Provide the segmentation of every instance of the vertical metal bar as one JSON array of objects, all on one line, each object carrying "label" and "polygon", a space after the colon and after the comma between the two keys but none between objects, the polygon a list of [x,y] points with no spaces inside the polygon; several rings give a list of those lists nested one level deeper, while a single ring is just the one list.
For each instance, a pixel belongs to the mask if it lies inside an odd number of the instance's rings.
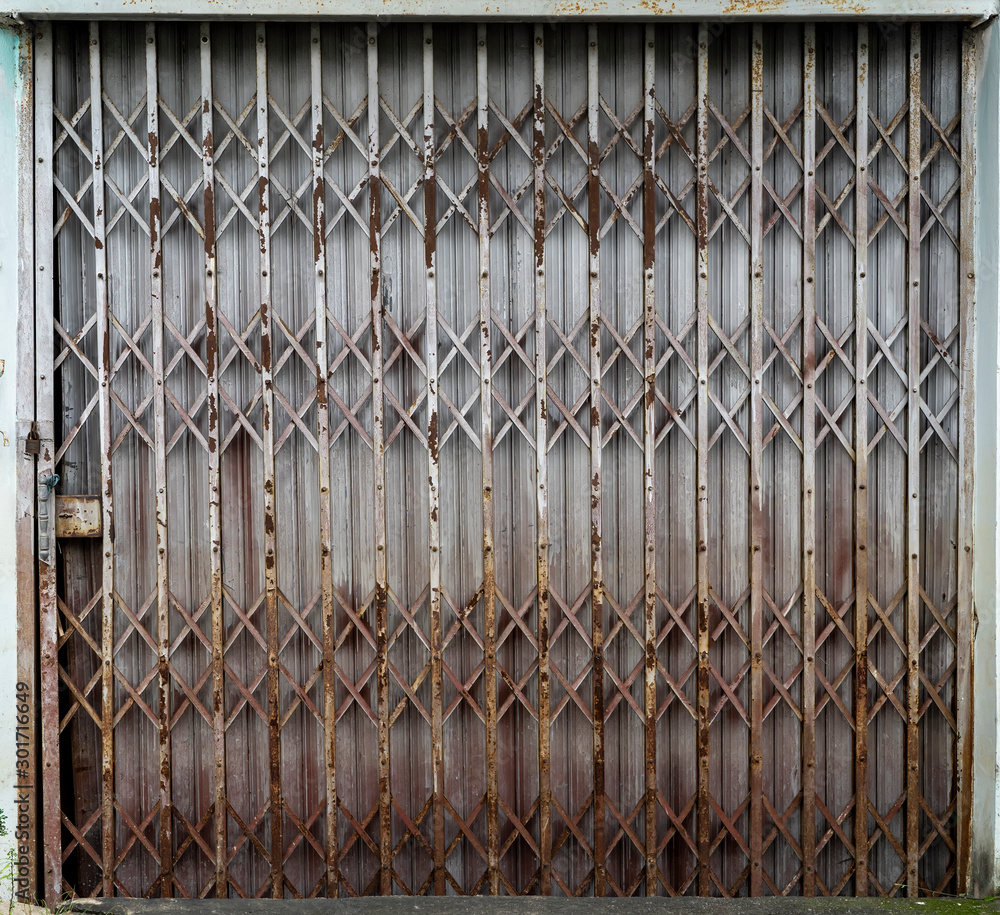
[{"label": "vertical metal bar", "polygon": [[697,265],[696,291],[697,301],[697,481],[698,486],[696,516],[697,540],[697,640],[698,657],[697,678],[697,810],[698,894],[706,897],[711,889],[710,864],[709,743],[710,739],[709,673],[710,621],[708,542],[708,401],[708,296],[708,248],[709,238],[708,207],[708,29],[703,22],[698,28],[696,141],[697,179],[696,192]]},{"label": "vertical metal bar", "polygon": [[424,24],[423,62],[424,166],[424,238],[426,301],[426,377],[428,420],[427,437],[428,450],[429,514],[429,574],[432,682],[431,721],[432,726],[433,836],[434,891],[440,897],[446,893],[443,778],[444,761],[443,738],[443,685],[440,574],[440,474],[438,418],[438,369],[436,259],[436,190],[434,125],[435,114],[433,25]]},{"label": "vertical metal bar", "polygon": [[388,646],[385,493],[383,362],[382,340],[384,319],[381,280],[381,237],[379,108],[377,23],[367,25],[368,41],[368,86],[369,232],[371,284],[373,443],[375,570],[376,666],[377,688],[379,800],[380,845],[380,890],[382,895],[392,895],[392,848],[389,767]]},{"label": "vertical metal bar", "polygon": [[101,69],[100,25],[93,21],[90,25],[90,64],[91,116],[97,329],[100,346],[99,372],[100,388],[99,408],[101,449],[102,521],[102,726],[102,893],[106,896],[114,895],[115,836],[114,821],[114,678],[113,667],[114,645],[114,537],[111,410],[111,338],[107,274],[103,145],[103,111]]},{"label": "vertical metal bar", "polygon": [[602,539],[602,429],[601,423],[602,375],[600,297],[600,184],[598,27],[593,22],[588,29],[587,77],[588,81],[588,232],[589,254],[590,424],[591,584],[593,697],[592,701],[593,743],[594,884],[596,896],[604,896],[606,887],[605,813],[603,608],[604,598]]},{"label": "vertical metal bar", "polygon": [[325,783],[326,803],[325,808],[327,895],[336,898],[339,894],[338,840],[337,825],[335,656],[332,533],[332,512],[328,375],[328,340],[326,262],[324,103],[323,99],[321,27],[314,23],[311,27],[310,71],[311,75],[313,201],[314,289],[316,317],[317,431],[320,514],[320,535],[323,648],[323,702]]},{"label": "vertical metal bar", "polygon": [[[55,563],[50,543],[54,540],[54,495],[46,495],[47,487],[42,483],[55,473],[54,412],[54,194],[52,153],[53,141],[53,54],[52,23],[45,23],[35,37],[35,52],[35,256],[37,260],[35,282],[35,364],[37,391],[36,411],[40,448],[37,466],[38,498],[38,564],[41,733],[42,867],[43,894],[47,903],[54,907],[62,892],[62,862],[59,736],[60,731],[58,645],[58,620]],[[42,530],[43,517],[48,529]]]},{"label": "vertical metal bar", "polygon": [[906,777],[906,883],[908,896],[916,896],[918,892],[919,829],[920,816],[919,755],[919,679],[920,643],[919,556],[920,414],[920,300],[919,277],[920,266],[921,114],[921,29],[917,22],[910,28],[908,137],[907,252],[908,333],[907,350],[908,398],[907,408],[906,589],[907,698]]},{"label": "vertical metal bar", "polygon": [[763,352],[764,333],[763,290],[763,132],[764,126],[763,75],[764,61],[762,24],[754,23],[752,35],[751,106],[751,259],[750,308],[751,330],[750,356],[751,378],[750,407],[750,503],[751,525],[750,568],[750,637],[751,641],[750,678],[750,814],[749,818],[750,876],[750,895],[759,897],[763,892],[763,610],[762,550],[764,533],[763,498]]},{"label": "vertical metal bar", "polygon": [[164,318],[159,161],[159,119],[156,30],[155,22],[146,24],[146,93],[148,158],[151,326],[153,337],[152,361],[153,365],[154,447],[157,596],[157,716],[158,722],[160,895],[168,898],[172,895],[173,883],[170,717],[169,618],[169,577],[166,450],[164,340]]},{"label": "vertical metal bar", "polygon": [[957,660],[956,715],[958,726],[956,753],[957,765],[957,834],[958,894],[967,893],[969,876],[972,808],[972,671],[973,607],[972,522],[974,511],[973,463],[975,431],[973,406],[975,343],[975,287],[973,226],[975,215],[974,180],[975,176],[977,55],[974,34],[970,28],[963,28],[961,120],[960,255],[960,316],[961,376],[959,443],[959,470],[960,476],[958,534],[958,597],[956,613]]},{"label": "vertical metal bar", "polygon": [[276,515],[273,386],[273,331],[270,265],[269,155],[269,112],[266,26],[262,22],[256,26],[256,95],[259,210],[261,362],[263,445],[266,640],[268,648],[268,672],[267,677],[269,740],[271,890],[273,898],[282,898],[284,889],[283,862],[280,723],[278,654],[279,646],[276,559]]},{"label": "vertical metal bar", "polygon": [[868,527],[868,317],[867,294],[868,244],[868,133],[869,129],[868,82],[868,25],[860,22],[857,34],[855,142],[855,386],[855,514],[854,521],[855,553],[855,777],[855,896],[866,896],[868,891],[868,802],[867,779],[868,728],[868,558],[867,549]]},{"label": "vertical metal bar", "polygon": [[644,337],[643,373],[644,377],[643,464],[644,490],[644,627],[645,653],[644,688],[645,759],[644,772],[645,810],[644,854],[645,860],[645,890],[647,896],[655,896],[658,890],[657,845],[656,717],[657,711],[656,686],[656,570],[655,391],[656,387],[655,260],[656,213],[655,156],[655,27],[648,24],[645,28],[643,106],[643,313]]},{"label": "vertical metal bar", "polygon": [[224,659],[225,637],[222,585],[222,533],[220,468],[218,315],[214,153],[214,95],[212,74],[211,25],[203,21],[201,28],[202,157],[204,220],[204,273],[208,426],[207,430],[211,591],[213,739],[214,771],[213,811],[215,835],[215,885],[217,898],[228,898],[228,870],[227,855],[228,807],[226,777],[225,680]]},{"label": "vertical metal bar", "polygon": [[[29,180],[34,168],[35,46],[33,29],[23,24],[18,31],[18,64],[22,87],[16,108],[18,185],[17,190],[18,255],[17,274],[18,297],[16,335],[18,355],[15,389],[17,428],[15,536],[16,554],[17,673],[15,743],[17,752],[14,782],[18,848],[14,893],[20,902],[34,902],[38,899],[39,811],[38,805],[41,770],[38,763],[39,739],[36,713],[39,651],[36,576],[37,551],[35,545],[36,458],[25,445],[33,433],[37,436],[35,318],[35,188],[37,181]],[[44,164],[48,147],[41,149]],[[20,756],[22,747],[28,752],[26,757]],[[43,228],[51,233],[51,223]]]},{"label": "vertical metal bar", "polygon": [[535,301],[535,444],[537,529],[538,681],[539,686],[538,718],[540,893],[551,896],[551,820],[549,650],[549,583],[547,461],[547,395],[545,261],[545,162],[546,156],[544,74],[544,26],[538,22],[535,26],[533,67],[534,81],[533,126]]},{"label": "vertical metal bar", "polygon": [[480,397],[481,419],[484,627],[484,672],[486,743],[488,884],[490,895],[499,895],[499,832],[497,672],[496,667],[496,626],[493,483],[492,370],[491,336],[492,314],[490,291],[490,211],[488,89],[487,26],[480,24],[477,31],[477,136],[480,335]]},{"label": "vertical metal bar", "polygon": [[815,677],[816,605],[816,393],[815,389],[816,369],[815,339],[816,335],[816,294],[815,289],[816,223],[815,151],[816,79],[815,23],[804,25],[802,162],[803,166],[802,250],[803,264],[803,327],[802,366],[804,390],[802,419],[803,471],[802,539],[803,543],[803,634],[802,708],[803,714],[802,755],[802,827],[803,893],[807,896],[815,895],[816,818]]}]

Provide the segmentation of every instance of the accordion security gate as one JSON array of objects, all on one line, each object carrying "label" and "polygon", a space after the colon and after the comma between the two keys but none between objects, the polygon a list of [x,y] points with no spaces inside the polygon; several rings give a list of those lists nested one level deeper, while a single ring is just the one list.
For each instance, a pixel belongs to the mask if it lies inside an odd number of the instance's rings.
[{"label": "accordion security gate", "polygon": [[969,35],[960,25],[316,25],[49,23],[35,41],[40,481],[40,517],[52,517],[56,495],[100,494],[102,528],[95,539],[40,539],[45,893],[211,896],[386,893],[721,894],[928,894],[963,891],[968,868],[971,702],[970,502],[973,112],[976,74]]}]

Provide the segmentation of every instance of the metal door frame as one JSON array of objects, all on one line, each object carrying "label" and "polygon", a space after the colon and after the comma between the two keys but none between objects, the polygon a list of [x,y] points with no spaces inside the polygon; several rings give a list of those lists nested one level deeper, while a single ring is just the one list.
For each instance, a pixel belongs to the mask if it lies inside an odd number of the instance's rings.
[{"label": "metal door frame", "polygon": [[[997,430],[997,308],[971,308],[963,372],[974,394],[975,424],[972,403],[964,418],[965,447],[972,450],[979,481],[975,493],[968,477],[962,502],[972,519],[964,528],[974,533],[978,546],[967,587],[975,606],[976,685],[975,747],[964,732],[965,751],[975,758],[975,804],[967,816],[970,824],[971,890],[990,893],[1000,877],[996,844],[1000,803],[993,766],[997,745],[996,645],[997,526],[1000,515],[996,492]],[[52,429],[35,412],[36,370],[39,397],[51,376],[42,365],[33,366],[35,353],[51,351],[51,325],[42,320],[31,330],[36,315],[35,284],[36,272],[33,179],[35,161],[32,87],[33,41],[31,29],[13,22],[21,35],[16,120],[19,153],[17,161],[19,207],[14,236],[19,240],[17,316],[19,355],[17,375],[18,406],[17,443],[18,514],[13,535],[17,545],[18,681],[37,683],[36,588],[55,588],[54,574],[43,559],[44,545],[34,537],[34,504],[44,505],[43,481],[51,472]],[[996,303],[1000,297],[996,272],[998,216],[996,113],[1000,107],[1000,56],[992,33],[998,28],[992,21],[968,47],[979,61],[977,81],[968,91],[978,92],[979,126],[963,123],[963,140],[980,150],[974,187],[961,217],[974,223],[975,260],[984,270],[970,270],[963,279],[968,302]],[[983,20],[996,14],[997,3],[961,5],[933,4],[911,15],[918,18],[953,17]],[[43,10],[23,10],[24,16],[64,16],[123,15],[114,3],[86,4],[72,0]],[[792,18],[831,17],[834,12],[823,1],[768,10],[769,15]],[[171,8],[149,1],[142,7],[128,7],[130,16],[171,16]],[[853,19],[898,14],[894,4],[873,4],[863,17],[854,12],[837,14]],[[203,2],[185,12],[193,18],[227,15],[212,2]],[[437,13],[436,8],[413,10],[402,0],[390,9],[400,16],[416,18]],[[337,15],[322,2],[315,10],[296,7],[296,16]],[[624,7],[608,17],[620,19],[649,15],[635,7]],[[478,16],[457,3],[446,6],[446,15]],[[43,781],[37,757],[24,785]],[[37,471],[30,442],[40,441]],[[44,849],[44,856],[53,864],[57,849]],[[37,808],[26,817],[32,828],[38,820]],[[58,703],[55,694],[42,694],[42,702]],[[25,895],[35,895],[34,881],[28,883]],[[971,691],[973,671],[962,688]],[[31,722],[31,744],[39,750]],[[971,541],[963,545],[971,560]],[[693,4],[678,15],[693,14]],[[27,843],[37,849],[37,838]]]}]

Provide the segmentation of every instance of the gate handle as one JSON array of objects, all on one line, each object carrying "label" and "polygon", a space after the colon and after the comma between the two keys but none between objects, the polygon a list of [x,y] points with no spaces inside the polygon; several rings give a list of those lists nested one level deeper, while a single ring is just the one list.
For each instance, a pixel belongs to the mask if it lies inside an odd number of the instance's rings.
[{"label": "gate handle", "polygon": [[51,566],[53,562],[53,543],[54,537],[52,513],[52,494],[61,477],[57,474],[53,474],[39,482],[38,493],[38,557],[40,561]]}]

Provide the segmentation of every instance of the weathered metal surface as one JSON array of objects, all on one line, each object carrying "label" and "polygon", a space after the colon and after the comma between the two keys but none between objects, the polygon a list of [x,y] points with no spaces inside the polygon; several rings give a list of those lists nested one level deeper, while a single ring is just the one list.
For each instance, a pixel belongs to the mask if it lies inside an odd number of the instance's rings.
[{"label": "weathered metal surface", "polygon": [[101,535],[102,527],[101,497],[96,495],[82,496],[57,496],[55,498],[55,536],[59,538],[82,537],[97,537]]},{"label": "weathered metal surface", "polygon": [[[46,892],[303,897],[368,893],[726,894],[955,892],[967,876],[968,774],[960,723],[969,717],[968,498],[959,469],[967,454],[972,264],[962,227],[972,181],[967,149],[974,74],[957,27],[910,28],[470,25],[113,25],[42,32],[37,66],[39,269],[40,283],[39,468],[62,496],[101,490],[101,537],[64,540],[61,571],[40,564],[44,764],[81,792],[45,794]],[[914,739],[923,763],[907,767]]]},{"label": "weathered metal surface", "polygon": [[[154,418],[153,422],[156,532],[157,624],[157,696],[159,787],[159,849],[173,849],[172,779],[170,675],[170,629],[168,543],[169,537],[167,513],[166,410],[164,345],[163,262],[162,240],[159,120],[159,100],[156,27],[151,21],[146,26],[146,83],[147,159],[149,195],[148,218],[149,231],[150,309],[152,317],[154,394],[153,398]],[[173,855],[160,853],[159,894],[163,897],[173,896]]]},{"label": "weathered metal surface", "polygon": [[378,732],[379,890],[382,895],[391,895],[393,891],[391,864],[393,848],[390,779],[388,646],[389,642],[387,607],[385,452],[384,425],[385,421],[384,386],[385,358],[383,346],[384,309],[382,279],[382,225],[380,159],[380,92],[379,87],[378,26],[372,23],[367,26],[368,137],[367,148],[369,172],[368,182],[369,216],[368,226],[370,261],[372,416],[372,445],[374,460],[374,499],[375,595],[376,677]]},{"label": "weathered metal surface", "polygon": [[853,442],[855,453],[854,534],[855,552],[854,587],[854,663],[856,671],[854,689],[854,807],[855,885],[858,895],[868,895],[868,663],[869,557],[867,549],[868,531],[868,437],[869,393],[867,385],[868,367],[868,179],[869,147],[868,143],[869,43],[869,26],[863,23],[858,27],[856,54],[854,195],[855,199],[854,261],[855,347],[854,431]]},{"label": "weathered metal surface", "polygon": [[312,144],[312,220],[316,338],[316,377],[318,466],[320,507],[320,539],[322,595],[323,687],[323,709],[325,784],[324,808],[327,839],[325,853],[327,896],[339,897],[338,834],[336,799],[336,699],[335,606],[333,574],[330,445],[330,413],[328,383],[329,360],[327,302],[326,178],[325,169],[327,159],[324,125],[321,30],[317,24],[310,28],[310,77]]},{"label": "weathered metal surface", "polygon": [[114,722],[115,640],[114,483],[113,479],[111,321],[107,254],[105,166],[100,31],[98,23],[91,23],[89,30],[89,62],[91,139],[90,156],[93,189],[93,234],[96,295],[96,324],[100,350],[99,369],[100,475],[103,516],[101,598],[101,762],[101,853],[102,895],[114,895],[116,838],[113,826],[115,805],[115,737]]},{"label": "weathered metal surface", "polygon": [[479,307],[480,347],[479,351],[481,452],[483,584],[484,618],[484,721],[486,729],[487,831],[486,839],[489,893],[497,896],[500,891],[499,855],[500,844],[499,827],[497,636],[496,579],[493,490],[494,481],[492,404],[493,400],[492,311],[490,278],[490,240],[491,236],[490,195],[489,76],[487,29],[481,24],[477,29],[476,46],[476,150],[477,172],[476,188],[479,284]]},{"label": "weathered metal surface", "polygon": [[697,407],[696,539],[697,561],[697,743],[697,819],[698,895],[709,895],[712,890],[710,863],[710,699],[710,649],[709,537],[708,492],[709,482],[709,414],[708,410],[709,338],[708,304],[709,294],[709,111],[709,31],[706,25],[699,25],[697,42],[696,105],[696,194],[695,211],[697,252],[696,271],[697,327]]},{"label": "weathered metal surface", "polygon": [[[964,230],[960,235],[960,335],[962,342],[960,357],[962,393],[958,453],[961,484],[957,518],[958,541],[957,594],[958,608],[971,607],[973,603],[972,522],[974,511],[974,471],[975,425],[973,412],[976,274],[972,234]],[[973,732],[972,670],[973,616],[960,611],[956,627],[957,656],[956,717],[958,732],[956,740],[957,787],[961,801],[957,809],[956,851],[959,893],[969,892],[969,874],[971,849],[972,791],[968,789],[972,782]],[[961,141],[962,152],[959,225],[963,227],[973,225],[975,216],[975,117],[977,97],[977,46],[970,29],[963,32],[962,56]]]},{"label": "weathered metal surface", "polygon": [[602,549],[603,508],[602,459],[603,446],[602,385],[604,365],[602,357],[601,282],[600,236],[601,220],[600,151],[598,25],[592,24],[588,27],[587,74],[588,181],[587,186],[588,211],[587,222],[589,258],[588,311],[589,327],[590,485],[591,529],[591,614],[593,759],[593,826],[594,894],[602,897],[606,891],[605,862],[606,855],[605,818],[605,757],[604,608],[604,579]]},{"label": "weathered metal surface", "polygon": [[534,326],[535,359],[534,412],[535,440],[536,574],[538,681],[537,721],[538,733],[538,823],[539,891],[546,896],[552,893],[551,836],[550,701],[549,637],[549,531],[548,452],[547,317],[545,244],[546,238],[546,158],[545,33],[543,25],[534,26],[533,46],[532,141],[533,175],[533,231],[535,307]]},{"label": "weathered metal surface", "polygon": [[749,835],[750,857],[750,891],[754,896],[763,893],[763,767],[764,763],[763,738],[763,592],[764,502],[763,479],[763,411],[764,405],[763,344],[764,338],[763,187],[764,63],[763,27],[755,24],[752,37],[751,101],[752,105],[751,174],[751,218],[750,385],[750,482],[751,541],[750,546],[750,661],[751,727],[749,753],[750,782]]},{"label": "weathered metal surface", "polygon": [[921,124],[921,33],[919,23],[914,23],[909,30],[907,142],[907,161],[906,276],[908,304],[906,354],[906,499],[904,511],[906,522],[905,554],[906,582],[906,736],[905,759],[906,829],[905,836],[906,864],[905,893],[912,898],[918,895],[918,871],[920,836],[920,750],[919,731],[920,677],[920,530],[921,522],[919,506],[921,464],[920,453],[921,423],[920,385],[921,381],[921,299],[920,280],[922,163]]},{"label": "weathered metal surface", "polygon": [[935,17],[977,20],[996,15],[999,7],[991,0],[927,0],[918,7],[896,0],[862,4],[845,0],[712,0],[704,2],[657,2],[653,0],[617,0],[613,4],[599,0],[559,0],[551,8],[540,8],[535,0],[521,0],[499,7],[481,0],[384,0],[376,7],[362,7],[339,0],[314,0],[307,6],[287,1],[258,6],[227,0],[201,0],[195,5],[178,0],[145,0],[141,2],[117,0],[38,0],[15,8],[14,13],[27,18],[62,17],[134,17],[162,16],[172,18],[261,17],[271,19],[307,19],[321,17],[348,20],[371,15],[420,19],[491,19],[507,20],[596,16],[609,20],[647,20],[655,18],[688,20],[745,18],[757,16],[776,19],[820,18],[825,19],[883,18],[894,21]]},{"label": "weathered metal surface", "polygon": [[643,219],[643,523],[643,548],[644,728],[643,747],[645,756],[644,777],[644,875],[646,896],[653,896],[659,892],[657,809],[657,742],[656,738],[657,702],[656,665],[657,661],[656,488],[656,315],[655,263],[656,209],[655,203],[656,135],[655,113],[656,91],[656,29],[647,25],[643,37],[643,124],[642,143]]},{"label": "weathered metal surface", "polygon": [[[36,592],[37,570],[35,548],[37,457],[41,452],[36,412],[36,370],[34,352],[36,310],[35,305],[34,206],[36,165],[34,151],[34,84],[35,50],[33,31],[25,27],[8,33],[17,43],[18,88],[14,110],[18,119],[16,135],[16,187],[10,189],[17,204],[16,234],[17,254],[17,300],[9,300],[16,308],[15,338],[17,347],[16,370],[12,372],[17,423],[14,468],[16,484],[12,531],[16,550],[12,559],[16,600],[16,703],[9,712],[15,723],[15,796],[17,851],[13,892],[20,901],[30,901],[42,895],[39,885],[42,819],[40,801],[41,764],[38,713],[39,610]],[[51,341],[51,322],[46,312],[44,320],[48,327],[44,340]]]},{"label": "weathered metal surface", "polygon": [[[37,401],[36,409],[40,450],[36,466],[37,479],[33,481],[40,496],[45,488],[42,482],[52,478],[56,467],[54,379],[55,330],[53,321],[55,288],[54,265],[54,240],[50,226],[54,224],[53,146],[53,37],[50,29],[41,28],[35,38],[35,136],[38,147],[35,170],[37,191],[35,202],[36,309],[35,336],[37,351],[35,360]],[[39,681],[41,696],[40,771],[42,779],[58,783],[60,776],[60,755],[57,588],[55,563],[38,558],[37,573],[39,600]],[[42,891],[47,899],[60,895],[62,884],[60,798],[52,792],[43,790],[41,798],[41,861]],[[37,520],[55,508],[54,491],[47,505],[40,498],[36,504]],[[39,530],[37,543],[41,553],[42,534]]]},{"label": "weathered metal surface", "polygon": [[802,686],[802,838],[803,896],[816,895],[816,644],[817,638],[816,561],[817,506],[816,491],[817,366],[816,351],[817,318],[816,311],[816,182],[815,173],[816,151],[816,26],[810,23],[804,26],[801,160],[803,191],[801,218],[803,283],[802,380],[804,386],[802,412],[802,523],[803,563]]},{"label": "weathered metal surface", "polygon": [[214,108],[213,99],[211,28],[203,23],[199,30],[200,43],[201,139],[204,254],[203,268],[207,434],[208,536],[209,540],[211,660],[212,680],[213,821],[215,830],[215,890],[222,898],[228,894],[227,842],[228,830],[228,806],[226,784],[225,637],[224,632],[222,546],[221,469],[219,351],[219,319],[216,240]]}]

